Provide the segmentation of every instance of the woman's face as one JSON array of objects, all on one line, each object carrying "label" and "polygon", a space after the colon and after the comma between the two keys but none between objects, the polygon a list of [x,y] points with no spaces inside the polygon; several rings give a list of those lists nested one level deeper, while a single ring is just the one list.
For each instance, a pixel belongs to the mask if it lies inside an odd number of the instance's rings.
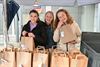
[{"label": "woman's face", "polygon": [[35,13],[31,13],[30,15],[30,19],[32,23],[36,23],[38,19],[38,15]]},{"label": "woman's face", "polygon": [[53,15],[51,13],[47,13],[45,16],[45,18],[46,24],[50,25],[53,19]]},{"label": "woman's face", "polygon": [[57,16],[59,20],[59,21],[64,22],[68,21],[67,20],[67,14],[66,16],[65,12],[59,12],[57,15]]}]

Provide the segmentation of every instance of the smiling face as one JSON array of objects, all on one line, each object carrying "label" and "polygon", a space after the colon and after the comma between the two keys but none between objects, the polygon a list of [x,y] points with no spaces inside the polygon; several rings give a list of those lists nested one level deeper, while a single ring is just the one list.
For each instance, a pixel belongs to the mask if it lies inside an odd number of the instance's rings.
[{"label": "smiling face", "polygon": [[68,23],[66,24],[72,24],[73,23],[73,19],[72,18],[68,12],[67,10],[63,9],[59,9],[56,13],[55,25],[55,29],[56,28],[59,22],[64,22],[64,24]]},{"label": "smiling face", "polygon": [[68,18],[67,17],[66,13],[62,12],[59,12],[57,15],[57,16],[59,20],[59,21],[64,22],[66,22]]},{"label": "smiling face", "polygon": [[30,12],[30,19],[32,23],[36,23],[38,19],[38,15],[36,13],[32,12],[31,14]]},{"label": "smiling face", "polygon": [[47,12],[45,15],[45,21],[47,25],[50,25],[52,22],[54,18],[53,13],[51,12]]}]

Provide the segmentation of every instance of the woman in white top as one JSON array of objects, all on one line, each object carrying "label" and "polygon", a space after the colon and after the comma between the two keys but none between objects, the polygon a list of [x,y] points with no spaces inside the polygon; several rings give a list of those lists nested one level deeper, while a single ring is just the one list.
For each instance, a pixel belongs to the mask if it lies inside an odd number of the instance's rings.
[{"label": "woman in white top", "polygon": [[[75,21],[73,21],[72,17],[69,14],[65,9],[59,9],[56,14],[56,19],[55,19],[55,31],[54,32],[53,38],[55,42],[58,42],[59,46],[60,46],[60,48],[62,48],[63,50],[69,50],[73,48],[77,48],[80,49],[81,33],[80,29],[78,25]],[[77,38],[71,41],[65,43],[63,42],[63,38],[62,37],[65,37],[65,35],[69,37],[70,34],[68,35],[68,34],[64,34],[64,32],[62,32],[62,28],[63,30],[67,30],[67,26],[69,26],[72,32]],[[70,37],[69,39],[71,39]],[[69,45],[67,46],[67,45]],[[67,47],[67,48],[66,48]]]}]

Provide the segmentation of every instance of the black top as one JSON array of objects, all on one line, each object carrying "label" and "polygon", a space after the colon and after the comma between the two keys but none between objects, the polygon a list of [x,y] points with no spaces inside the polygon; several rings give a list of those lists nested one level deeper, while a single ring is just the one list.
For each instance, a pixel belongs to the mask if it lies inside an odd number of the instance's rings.
[{"label": "black top", "polygon": [[56,44],[53,40],[53,27],[52,29],[51,25],[49,25],[45,24],[46,34],[46,38],[47,36],[46,41],[46,48],[50,48],[54,45]]},{"label": "black top", "polygon": [[87,45],[92,48],[92,49],[98,53],[100,53],[100,32],[82,32],[81,42],[84,44],[82,41],[84,41],[86,44]]},{"label": "black top", "polygon": [[[30,29],[30,21],[28,21],[28,23],[24,25],[23,30],[22,28],[22,32],[24,31],[30,32],[34,34],[35,36],[34,40],[35,44],[35,47],[40,46],[44,46],[45,48],[46,42],[46,38],[45,34],[46,36],[44,25],[43,27],[43,22],[41,21],[38,22],[36,27],[34,29],[33,28],[31,32]],[[21,37],[22,35],[22,34],[21,32]],[[26,36],[28,36],[27,34]]]}]

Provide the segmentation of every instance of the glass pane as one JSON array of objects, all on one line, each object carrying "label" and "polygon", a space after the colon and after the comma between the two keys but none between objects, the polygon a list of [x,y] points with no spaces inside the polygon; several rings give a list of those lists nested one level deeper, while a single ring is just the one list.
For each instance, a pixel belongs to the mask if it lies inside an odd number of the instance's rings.
[{"label": "glass pane", "polygon": [[3,7],[1,3],[0,5],[0,35],[4,34],[3,33]]}]

